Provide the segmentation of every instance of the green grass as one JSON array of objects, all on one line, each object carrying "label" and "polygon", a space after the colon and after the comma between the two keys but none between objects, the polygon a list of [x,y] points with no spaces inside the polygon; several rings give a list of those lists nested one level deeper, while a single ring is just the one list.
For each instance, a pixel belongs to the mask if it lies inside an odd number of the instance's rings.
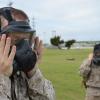
[{"label": "green grass", "polygon": [[[82,62],[88,55],[91,51],[90,49],[76,50],[66,50],[50,49],[46,49],[45,48],[43,57],[42,62],[39,66],[42,71],[43,75],[48,79],[51,80],[54,86],[56,92],[56,96],[57,100],[84,100],[85,95],[85,91],[84,88],[81,83],[81,78],[78,73],[78,71],[79,67]],[[75,60],[69,60],[67,59],[72,59],[72,58]]]}]

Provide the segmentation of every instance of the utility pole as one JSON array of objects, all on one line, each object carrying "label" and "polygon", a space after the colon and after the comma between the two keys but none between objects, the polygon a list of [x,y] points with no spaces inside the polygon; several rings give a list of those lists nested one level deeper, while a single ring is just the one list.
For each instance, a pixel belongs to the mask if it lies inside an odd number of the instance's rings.
[{"label": "utility pole", "polygon": [[32,27],[35,31],[35,18],[33,16],[32,21]]},{"label": "utility pole", "polygon": [[9,1],[9,4],[8,2],[7,6],[12,7],[12,6],[14,2],[13,1]]},{"label": "utility pole", "polygon": [[52,37],[56,36],[56,30],[53,30],[52,33]]}]

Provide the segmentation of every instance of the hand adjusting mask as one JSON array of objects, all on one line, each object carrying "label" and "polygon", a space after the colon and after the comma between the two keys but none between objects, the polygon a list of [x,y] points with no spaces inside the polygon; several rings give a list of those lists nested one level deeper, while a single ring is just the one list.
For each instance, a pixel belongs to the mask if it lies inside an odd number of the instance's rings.
[{"label": "hand adjusting mask", "polygon": [[98,45],[95,45],[94,50],[93,62],[95,65],[100,66],[100,44],[96,44]]},{"label": "hand adjusting mask", "polygon": [[[27,72],[34,68],[35,64],[36,64],[37,58],[35,52],[32,51],[31,44],[31,38],[28,40],[22,39],[17,42],[16,45],[16,53],[13,64],[13,74],[17,72],[18,71],[22,71]],[[2,15],[7,21],[8,19],[8,25],[5,27],[1,29],[0,27],[0,35],[10,33],[19,32],[19,34],[22,32],[26,34],[29,33],[30,33],[30,37],[32,37],[32,35],[33,35],[35,31],[33,30],[32,29],[29,24],[29,20],[23,21],[15,21],[12,17],[11,12],[13,8],[11,7],[3,7],[5,8],[1,8],[0,11],[0,15]],[[1,24],[0,26],[1,28]]]}]

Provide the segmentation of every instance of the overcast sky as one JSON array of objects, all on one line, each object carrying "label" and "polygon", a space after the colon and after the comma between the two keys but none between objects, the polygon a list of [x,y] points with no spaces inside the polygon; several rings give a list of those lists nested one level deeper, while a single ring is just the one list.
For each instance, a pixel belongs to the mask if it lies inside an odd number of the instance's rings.
[{"label": "overcast sky", "polygon": [[[35,28],[37,32],[37,35],[41,37],[40,38],[44,40],[44,42],[49,42],[50,37],[54,36],[56,33],[56,35],[60,35],[64,40],[74,39],[83,41],[84,40],[100,40],[100,0],[11,0],[14,1],[13,7],[15,7],[23,10],[27,13],[31,20],[34,16],[35,20]],[[3,7],[7,5],[10,0],[0,0],[0,7]]]}]

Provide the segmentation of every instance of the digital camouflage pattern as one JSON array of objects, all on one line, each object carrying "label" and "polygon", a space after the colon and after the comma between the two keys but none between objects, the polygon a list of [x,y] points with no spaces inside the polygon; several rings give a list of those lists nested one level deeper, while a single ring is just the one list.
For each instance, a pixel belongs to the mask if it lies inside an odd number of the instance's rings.
[{"label": "digital camouflage pattern", "polygon": [[[26,74],[22,73],[24,72],[18,73],[15,75],[14,76],[14,83],[12,87],[14,86],[16,97],[15,99],[15,97],[12,99],[23,100],[55,100],[55,93],[52,85],[50,81],[46,80],[41,73],[39,69],[40,68],[36,68],[36,71],[34,71],[34,75],[30,78],[27,78]],[[0,75],[0,100],[12,100],[11,97],[11,81],[9,77],[8,76]]]}]

